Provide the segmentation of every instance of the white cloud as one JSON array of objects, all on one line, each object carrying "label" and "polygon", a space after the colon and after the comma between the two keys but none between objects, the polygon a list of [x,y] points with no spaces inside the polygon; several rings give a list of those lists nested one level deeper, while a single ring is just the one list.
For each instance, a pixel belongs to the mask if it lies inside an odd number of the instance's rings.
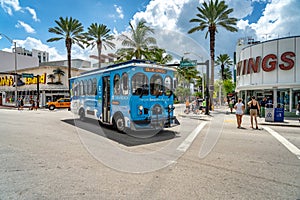
[{"label": "white cloud", "polygon": [[22,21],[18,20],[18,23],[16,25],[17,28],[24,28],[27,33],[35,33],[35,30],[29,25]]},{"label": "white cloud", "polygon": [[26,7],[26,11],[27,9],[30,14],[31,14],[34,21],[40,21],[37,17],[35,10],[29,7]]},{"label": "white cloud", "polygon": [[146,7],[145,11],[138,12],[134,15],[133,20],[134,23],[143,19],[153,26],[163,28],[170,30],[176,30],[176,24],[179,17],[181,13],[183,5],[191,0],[171,0],[165,1],[157,0],[153,0],[149,2],[149,3]]},{"label": "white cloud", "polygon": [[249,21],[247,20],[239,20],[237,23],[237,27],[240,29],[245,29],[248,25],[249,27]]},{"label": "white cloud", "polygon": [[121,6],[114,5],[115,8],[117,13],[118,13],[118,17],[122,19],[124,18],[123,10]]},{"label": "white cloud", "polygon": [[17,0],[1,0],[1,6],[4,11],[10,15],[14,15],[13,14],[12,8],[15,11],[21,11],[22,9],[19,4],[19,1]]},{"label": "white cloud", "polygon": [[[190,23],[189,20],[196,17],[197,12],[198,14],[197,6],[201,6],[202,0],[151,0],[144,11],[137,12],[133,17],[131,22],[135,25],[138,20],[145,19],[155,30],[155,36],[158,46],[165,49],[170,53],[179,57],[184,55],[185,52],[192,52],[200,56],[194,56],[189,53],[189,58],[199,60],[201,55],[206,60],[209,55],[209,38],[205,39],[205,35],[207,30],[203,31],[199,31],[192,34],[187,34],[188,30],[196,25],[196,23]],[[239,20],[237,24],[239,32],[232,33],[220,27],[216,36],[215,56],[221,53],[226,53],[232,57],[235,50],[235,45],[239,38],[247,36],[254,36],[263,41],[266,34],[275,38],[291,35],[299,35],[300,31],[300,26],[298,26],[300,19],[300,4],[295,0],[274,0],[272,1],[267,1],[268,4],[259,20],[255,23],[249,24],[249,20]],[[57,49],[44,44],[39,40],[30,37],[23,41],[26,45],[28,50],[33,48],[48,51],[50,56],[50,60],[67,60],[66,52],[58,53]],[[250,0],[243,0],[239,1],[233,0],[225,0],[229,7],[234,9],[232,16],[238,18],[242,18],[252,14],[254,11]],[[97,48],[83,50],[76,45],[72,45],[72,58],[80,58],[94,62],[96,61],[89,58],[89,55],[97,55]],[[123,12],[122,8],[115,5],[114,6],[120,17]],[[121,42],[116,40],[116,49],[121,48]],[[114,28],[112,33],[117,37],[120,33]],[[103,50],[104,54],[116,52],[114,50]],[[24,22],[19,21],[19,27],[24,27]],[[3,9],[3,2],[11,2],[2,0],[1,5]],[[28,24],[29,30],[34,31]],[[32,11],[33,18],[35,18]]]},{"label": "white cloud", "polygon": [[[228,6],[228,8],[234,8],[234,13],[233,11],[230,15],[230,17],[234,17],[238,19],[240,19],[252,14],[253,10],[253,7],[251,1],[248,0],[226,0],[226,2]],[[252,1],[256,1],[254,0],[253,0]],[[256,0],[258,1],[260,0]]]},{"label": "white cloud", "polygon": [[299,34],[300,30],[299,24],[300,18],[300,3],[296,0],[287,0],[283,1],[277,0],[273,0],[272,2],[268,3],[266,7],[262,17],[255,23],[250,24],[251,28],[256,29],[257,38],[261,40],[271,39],[293,35]]},{"label": "white cloud", "polygon": [[30,50],[35,49],[42,51],[45,51],[49,52],[50,60],[66,60],[67,57],[66,54],[64,56],[61,52],[60,54],[55,47],[50,47],[47,45],[42,43],[42,41],[38,39],[30,37],[28,37],[24,40],[16,40],[17,46],[20,47]]},{"label": "white cloud", "polygon": [[32,19],[35,21],[39,21],[38,17],[37,16],[36,11],[32,8],[28,7],[24,8],[20,6],[19,0],[1,0],[1,6],[3,10],[11,16],[13,15],[13,11],[20,12],[28,11],[32,16]]}]

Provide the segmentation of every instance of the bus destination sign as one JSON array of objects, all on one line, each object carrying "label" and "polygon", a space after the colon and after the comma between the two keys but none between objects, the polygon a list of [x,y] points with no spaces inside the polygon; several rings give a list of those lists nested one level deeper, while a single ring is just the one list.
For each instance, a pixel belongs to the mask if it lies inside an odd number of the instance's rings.
[{"label": "bus destination sign", "polygon": [[145,73],[146,72],[150,72],[161,73],[166,74],[167,72],[167,70],[158,68],[154,68],[146,67],[148,68],[144,68]]}]

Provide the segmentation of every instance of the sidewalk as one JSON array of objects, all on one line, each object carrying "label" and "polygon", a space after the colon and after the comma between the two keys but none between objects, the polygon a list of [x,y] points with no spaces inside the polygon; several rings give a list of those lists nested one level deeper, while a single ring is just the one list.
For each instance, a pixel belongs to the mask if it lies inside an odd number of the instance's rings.
[{"label": "sidewalk", "polygon": [[[14,106],[5,106],[1,105],[0,108],[1,109],[14,110],[18,110],[18,108]],[[23,110],[29,110],[29,107],[31,106],[25,106],[24,105]],[[40,110],[49,110],[44,108],[45,107],[41,107],[37,109]]]},{"label": "sidewalk", "polygon": [[[192,119],[205,120],[211,120],[213,116],[216,112],[221,112],[227,114],[231,114],[228,107],[224,106],[218,107],[220,108],[215,108],[215,110],[214,111],[210,111],[210,114],[209,115],[201,114],[193,114],[192,112],[188,114],[184,114],[185,106],[184,104],[175,104],[176,109],[173,111],[175,111],[175,115],[182,117],[187,117]],[[267,122],[266,123],[265,118],[260,117],[262,118],[258,118],[258,123],[259,125],[278,126],[285,126],[296,127],[300,127],[300,123],[298,119],[298,118],[289,117],[285,117],[284,120],[284,122]],[[0,109],[10,109],[17,110],[17,108],[12,106],[0,106]],[[249,114],[245,114],[244,117],[245,118],[250,118]],[[45,110],[45,108],[40,108],[37,110]],[[24,110],[28,110],[28,108],[24,106]],[[234,114],[234,113],[235,112],[231,113]]]},{"label": "sidewalk", "polygon": [[[210,113],[209,115],[199,114],[193,114],[192,112],[188,114],[186,114],[184,113],[185,105],[181,104],[178,104],[174,106],[176,107],[175,111],[175,115],[183,117],[187,117],[192,119],[207,120],[211,120],[215,113],[220,112],[224,113],[225,114],[229,114],[234,115],[235,113],[236,112],[230,113],[230,112],[228,107],[224,106],[218,107],[220,108],[215,108],[214,111],[210,111]],[[285,126],[296,127],[300,127],[300,123],[298,118],[290,117],[285,117],[283,122],[267,122],[266,123],[265,118],[261,117],[259,118],[258,116],[258,123],[259,125],[278,126]],[[250,120],[250,118],[249,114],[245,114],[244,116],[245,120]]]}]

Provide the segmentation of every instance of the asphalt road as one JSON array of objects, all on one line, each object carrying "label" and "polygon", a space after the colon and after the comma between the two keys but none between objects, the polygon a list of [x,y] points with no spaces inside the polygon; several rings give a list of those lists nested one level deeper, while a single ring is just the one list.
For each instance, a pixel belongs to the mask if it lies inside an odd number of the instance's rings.
[{"label": "asphalt road", "polygon": [[[0,117],[0,199],[129,199],[294,199],[300,199],[300,160],[296,154],[300,147],[299,128],[291,127],[261,127],[261,131],[249,129],[250,123],[246,117],[243,123],[244,129],[237,129],[234,115],[221,112],[213,112],[212,116],[198,119],[180,118],[181,125],[161,132],[153,137],[139,138],[117,133],[109,127],[100,127],[96,121],[83,122],[76,120],[72,114],[66,110],[50,111],[46,110],[32,111],[22,111],[1,109]],[[294,152],[290,150],[268,130],[270,129],[280,135],[296,148]]]}]

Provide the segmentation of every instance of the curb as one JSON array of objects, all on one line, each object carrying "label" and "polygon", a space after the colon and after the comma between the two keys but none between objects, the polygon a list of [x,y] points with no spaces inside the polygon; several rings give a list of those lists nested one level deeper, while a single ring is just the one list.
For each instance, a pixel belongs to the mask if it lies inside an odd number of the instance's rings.
[{"label": "curb", "polygon": [[262,123],[257,123],[261,125],[276,126],[283,126],[296,127],[300,127],[300,122],[299,125],[295,124],[290,124],[289,122],[277,123],[272,124],[274,123],[268,123],[260,122]]}]

